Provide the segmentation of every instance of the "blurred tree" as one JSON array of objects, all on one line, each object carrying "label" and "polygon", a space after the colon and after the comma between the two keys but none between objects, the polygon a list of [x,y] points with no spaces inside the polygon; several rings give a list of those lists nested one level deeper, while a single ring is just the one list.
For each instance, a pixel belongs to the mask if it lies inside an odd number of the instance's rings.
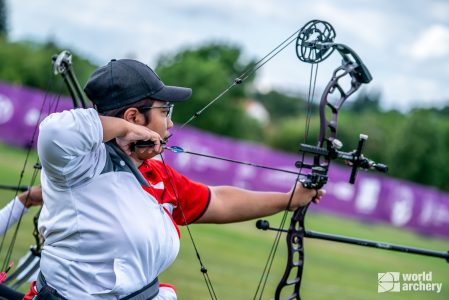
[{"label": "blurred tree", "polygon": [[373,92],[370,93],[365,90],[364,90],[359,93],[358,94],[354,101],[350,101],[348,107],[349,110],[358,113],[369,111],[375,112],[379,112],[380,110],[380,105],[381,93],[377,91]]},{"label": "blurred tree", "polygon": [[418,110],[411,113],[395,131],[394,137],[389,148],[390,156],[390,161],[396,165],[396,168],[391,168],[390,175],[429,185],[438,186],[447,189],[448,185],[446,182],[449,174],[447,170],[447,162],[449,158],[448,151],[448,142],[449,134],[447,130],[449,128],[441,118],[438,118],[436,114],[428,110]]},{"label": "blurred tree", "polygon": [[343,144],[346,151],[351,150],[356,148],[358,143],[360,134],[364,134],[368,136],[368,140],[365,144],[363,152],[368,157],[378,162],[393,165],[396,163],[391,161],[387,151],[391,144],[391,140],[395,139],[397,133],[394,129],[404,122],[405,118],[403,115],[398,112],[394,111],[385,112],[367,111],[359,113],[355,113],[350,111],[340,111],[339,124],[337,138],[342,141]]},{"label": "blurred tree", "polygon": [[[40,44],[29,42],[17,42],[13,43],[9,42],[4,38],[0,38],[0,71],[0,80],[8,81],[16,84],[29,86],[64,94],[68,95],[68,92],[61,78],[56,78],[52,70],[52,56],[61,52],[61,49],[56,46],[52,41],[45,44]],[[87,81],[88,76],[96,67],[87,60],[73,53],[73,65],[78,78],[81,84]]]},{"label": "blurred tree", "polygon": [[6,37],[7,35],[8,28],[7,27],[8,24],[7,19],[7,10],[6,3],[4,0],[0,0],[0,36]]},{"label": "blurred tree", "polygon": [[269,112],[271,118],[273,122],[286,118],[299,115],[306,112],[307,107],[307,103],[305,99],[298,95],[288,95],[280,91],[272,90],[266,93],[256,92],[253,97],[259,102],[265,106]]},{"label": "blurred tree", "polygon": [[[236,77],[243,73],[246,69],[252,66],[253,62],[243,62],[241,48],[226,44],[212,43],[195,48],[185,49],[177,53],[162,56],[158,61],[156,70],[166,84],[191,87],[193,91],[192,100],[187,103],[177,104],[173,118],[176,123],[183,123],[196,112],[204,107],[230,85]],[[253,80],[251,76],[242,85],[233,88],[214,104],[212,108],[207,110],[189,125],[209,130],[213,132],[238,138],[243,138],[255,140],[259,139],[262,134],[262,129],[260,124],[245,113],[243,103],[247,97],[247,88]]]},{"label": "blurred tree", "polygon": [[[443,117],[446,117],[446,119],[449,115],[449,106],[446,106],[438,109],[436,108],[431,110],[437,113],[439,115]],[[449,100],[447,101],[445,102],[449,102]]]},{"label": "blurred tree", "polygon": [[300,143],[316,144],[319,128],[319,117],[314,113],[310,120],[310,128],[308,133],[306,133],[306,116],[304,114],[296,116],[285,118],[272,125],[273,125],[265,141],[272,147],[295,153],[298,153]]}]

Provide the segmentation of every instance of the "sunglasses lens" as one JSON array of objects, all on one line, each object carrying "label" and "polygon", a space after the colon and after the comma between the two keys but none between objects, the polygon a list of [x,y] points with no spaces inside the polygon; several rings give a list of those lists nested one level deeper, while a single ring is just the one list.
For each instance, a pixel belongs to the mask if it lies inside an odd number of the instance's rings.
[{"label": "sunglasses lens", "polygon": [[167,118],[170,118],[171,119],[173,112],[173,110],[174,106],[172,105],[171,104],[167,113]]}]

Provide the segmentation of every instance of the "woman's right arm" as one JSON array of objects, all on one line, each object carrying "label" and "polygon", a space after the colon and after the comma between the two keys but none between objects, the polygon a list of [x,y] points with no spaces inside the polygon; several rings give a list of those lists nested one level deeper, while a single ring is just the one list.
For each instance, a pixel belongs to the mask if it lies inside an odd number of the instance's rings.
[{"label": "woman's right arm", "polygon": [[117,143],[124,152],[129,155],[131,154],[131,149],[130,145],[140,140],[148,141],[149,140],[153,141],[155,145],[154,150],[155,152],[160,153],[162,149],[160,144],[161,136],[155,132],[144,126],[134,124],[125,120],[121,118],[110,117],[104,116],[100,116],[100,120],[103,128],[103,141],[106,142],[115,138]]},{"label": "woman's right arm", "polygon": [[98,149],[103,140],[103,128],[97,113],[94,109],[75,109],[73,110],[65,111],[58,113],[54,113],[45,118],[40,125],[37,147],[40,160],[48,175],[57,177],[64,176],[67,172],[67,167],[81,157]]},{"label": "woman's right arm", "polygon": [[71,110],[52,114],[42,121],[37,145],[39,157],[47,175],[51,177],[56,181],[64,185],[70,182],[78,182],[82,176],[93,176],[89,170],[98,165],[100,147],[103,143],[115,138],[118,145],[130,156],[130,145],[139,140],[150,140],[155,141],[155,151],[161,151],[159,143],[161,138],[157,133],[144,126],[137,125],[120,118],[101,116],[93,109],[75,109]]}]

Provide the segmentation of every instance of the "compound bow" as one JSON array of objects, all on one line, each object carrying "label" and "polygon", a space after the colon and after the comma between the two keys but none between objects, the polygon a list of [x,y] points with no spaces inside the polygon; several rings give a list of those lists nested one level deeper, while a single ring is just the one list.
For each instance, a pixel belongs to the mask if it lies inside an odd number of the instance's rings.
[{"label": "compound bow", "polygon": [[[335,159],[343,159],[348,165],[352,166],[349,182],[354,185],[359,169],[374,170],[384,173],[388,171],[388,167],[367,158],[362,153],[363,147],[368,136],[361,134],[359,138],[357,149],[349,152],[340,151],[343,145],[337,138],[338,114],[345,101],[359,89],[361,85],[369,83],[372,79],[371,74],[358,55],[350,48],[343,44],[334,43],[335,31],[329,23],[322,21],[314,20],[307,23],[298,34],[296,52],[299,59],[304,62],[315,64],[327,59],[335,49],[342,57],[342,64],[334,70],[332,77],[323,92],[319,106],[320,128],[316,146],[303,143],[299,147],[299,151],[303,154],[302,159],[295,164],[299,169],[298,180],[305,188],[320,189],[327,183],[330,162]],[[345,243],[444,258],[449,261],[449,252],[441,252],[358,239],[310,231],[305,230],[305,217],[309,204],[293,212],[288,230],[283,229],[283,221],[280,229],[271,228],[267,220],[259,220],[256,224],[257,228],[264,230],[274,230],[287,233],[287,261],[284,273],[275,291],[275,300],[283,298],[300,300],[300,290],[304,265],[304,237],[316,238]],[[304,161],[305,154],[312,154],[313,162],[309,164]],[[345,89],[340,82],[346,78],[350,78],[350,85]],[[309,169],[309,173],[303,173],[302,169]],[[272,263],[268,261],[267,266]]]}]

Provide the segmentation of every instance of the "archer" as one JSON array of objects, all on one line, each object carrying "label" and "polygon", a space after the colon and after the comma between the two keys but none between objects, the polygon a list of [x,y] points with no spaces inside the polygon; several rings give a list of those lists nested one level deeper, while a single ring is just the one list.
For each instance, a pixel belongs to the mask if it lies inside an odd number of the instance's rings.
[{"label": "archer", "polygon": [[311,202],[319,202],[325,192],[321,189],[307,189],[296,183],[291,192],[283,193],[251,191],[228,186],[207,186],[188,179],[160,161],[150,159],[164,151],[163,145],[173,125],[171,118],[174,103],[187,100],[192,94],[189,88],[166,86],[148,66],[133,60],[113,60],[94,72],[84,89],[88,97],[95,104],[95,109],[78,109],[52,114],[41,123],[38,144],[38,151],[42,166],[42,182],[44,198],[44,204],[39,223],[39,230],[45,240],[41,262],[41,271],[36,286],[38,293],[37,299],[160,299],[176,299],[175,287],[158,283],[158,275],[175,260],[179,247],[179,231],[176,225],[187,225],[191,223],[225,223],[243,221],[273,214],[286,209],[294,210]]}]

